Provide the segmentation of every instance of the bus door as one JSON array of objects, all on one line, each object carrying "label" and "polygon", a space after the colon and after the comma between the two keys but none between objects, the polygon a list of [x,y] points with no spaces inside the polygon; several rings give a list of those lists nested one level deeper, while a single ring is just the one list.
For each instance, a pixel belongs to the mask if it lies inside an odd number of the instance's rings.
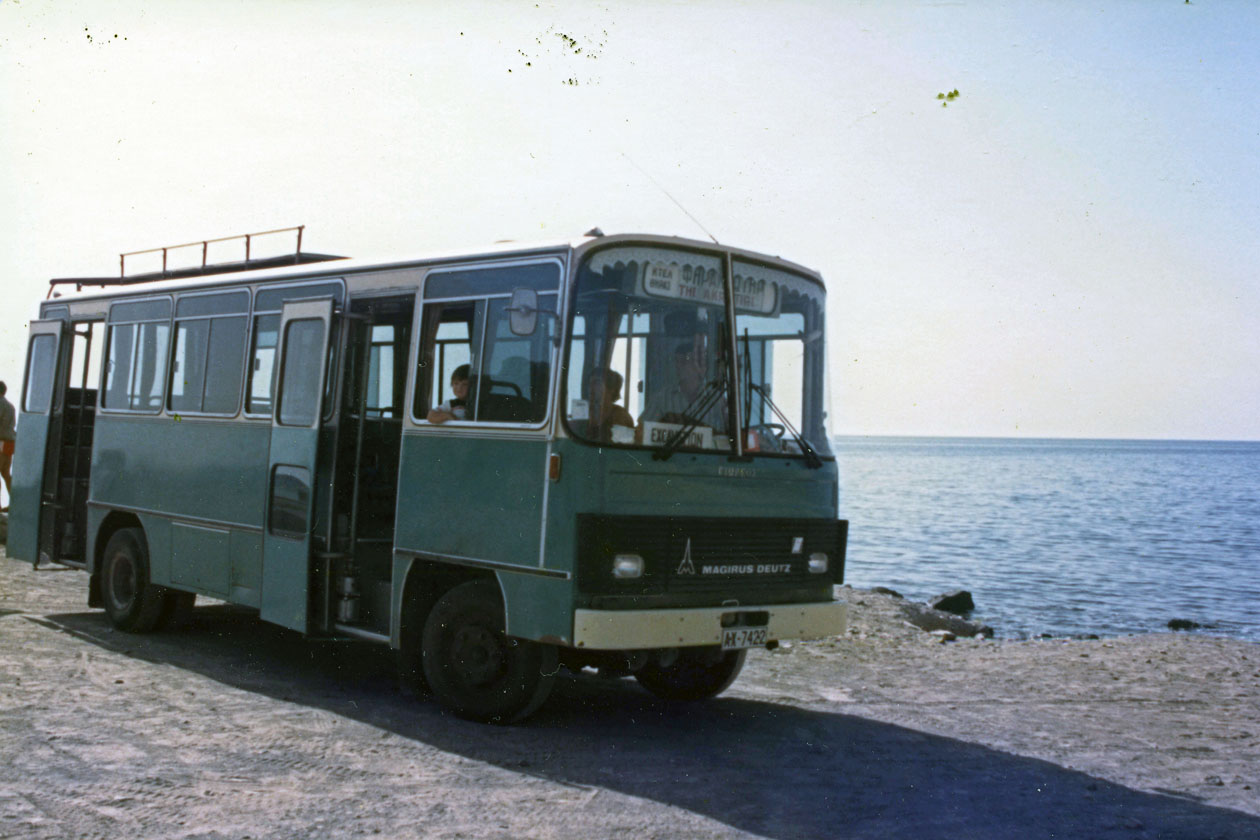
[{"label": "bus door", "polygon": [[263,566],[260,615],[263,619],[305,633],[308,629],[308,606],[311,572],[312,538],[320,430],[333,308],[332,298],[284,302],[281,316],[278,364],[279,375],[271,432],[263,552]]},{"label": "bus door", "polygon": [[49,456],[49,440],[55,433],[52,409],[63,357],[68,354],[68,324],[61,320],[38,320],[31,323],[24,385],[17,406],[19,439],[16,446],[12,467],[13,484],[10,505],[7,556],[36,562],[57,560],[51,538],[57,533],[55,494],[58,475],[57,446]]}]

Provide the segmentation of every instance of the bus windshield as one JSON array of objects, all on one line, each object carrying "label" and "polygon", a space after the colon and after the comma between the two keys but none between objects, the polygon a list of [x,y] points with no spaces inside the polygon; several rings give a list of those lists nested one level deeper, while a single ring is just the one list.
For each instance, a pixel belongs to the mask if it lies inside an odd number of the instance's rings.
[{"label": "bus windshield", "polygon": [[591,443],[649,447],[664,450],[735,451],[735,437],[731,428],[732,400],[738,401],[743,449],[752,453],[802,456],[828,451],[823,405],[824,359],[824,292],[816,282],[788,271],[739,260],[734,261],[735,338],[727,321],[723,256],[656,247],[626,246],[598,250],[580,267],[568,351],[566,404],[568,425],[574,435]]}]

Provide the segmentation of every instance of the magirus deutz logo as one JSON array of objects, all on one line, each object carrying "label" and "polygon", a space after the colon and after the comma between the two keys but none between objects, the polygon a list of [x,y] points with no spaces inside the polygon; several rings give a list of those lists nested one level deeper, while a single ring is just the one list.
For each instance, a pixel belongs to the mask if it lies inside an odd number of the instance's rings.
[{"label": "magirus deutz logo", "polygon": [[[747,563],[725,564],[701,564],[698,570],[692,559],[691,541],[688,537],[683,555],[676,571],[676,575],[749,575],[784,574],[791,571],[791,563]],[[799,544],[804,541],[799,537],[793,539],[792,553],[800,554]]]}]

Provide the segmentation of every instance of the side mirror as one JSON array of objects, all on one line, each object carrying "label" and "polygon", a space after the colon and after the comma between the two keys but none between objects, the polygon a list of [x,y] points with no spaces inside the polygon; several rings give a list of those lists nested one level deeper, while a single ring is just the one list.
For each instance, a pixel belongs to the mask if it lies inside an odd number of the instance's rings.
[{"label": "side mirror", "polygon": [[510,329],[513,335],[520,336],[532,335],[537,330],[538,312],[538,296],[536,290],[525,288],[517,288],[513,291],[510,304],[506,310],[510,315]]}]

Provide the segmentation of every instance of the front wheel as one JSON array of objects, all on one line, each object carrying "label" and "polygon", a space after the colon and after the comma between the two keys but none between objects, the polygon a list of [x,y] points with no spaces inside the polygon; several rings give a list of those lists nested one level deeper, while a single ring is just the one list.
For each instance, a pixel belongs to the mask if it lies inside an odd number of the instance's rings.
[{"label": "front wheel", "polygon": [[650,692],[663,699],[685,701],[701,700],[716,696],[731,685],[742,669],[746,658],[746,650],[728,651],[724,653],[716,648],[690,648],[679,651],[678,659],[672,664],[664,667],[652,661],[634,674],[637,681]]},{"label": "front wheel", "polygon": [[106,612],[114,626],[127,632],[142,633],[156,629],[169,618],[169,594],[164,588],[150,584],[150,568],[146,542],[143,531],[138,528],[124,528],[115,532],[107,543],[101,567],[101,592]]},{"label": "front wheel", "polygon": [[542,705],[552,689],[558,667],[558,655],[555,647],[509,637],[505,633],[504,610],[497,586],[489,581],[473,581],[459,585],[445,593],[434,606],[425,622],[422,643],[423,672],[438,701],[462,717],[477,721],[504,724],[522,720]]}]

